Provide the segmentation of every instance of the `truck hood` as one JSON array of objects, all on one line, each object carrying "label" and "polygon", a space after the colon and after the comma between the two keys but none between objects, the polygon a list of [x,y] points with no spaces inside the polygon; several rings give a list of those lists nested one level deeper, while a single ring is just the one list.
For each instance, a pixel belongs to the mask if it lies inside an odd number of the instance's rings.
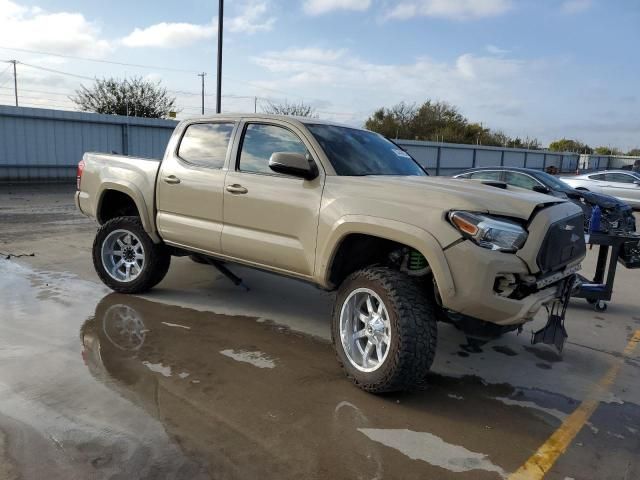
[{"label": "truck hood", "polygon": [[548,205],[567,202],[566,200],[510,186],[504,189],[484,184],[480,181],[474,180],[443,177],[399,176],[364,176],[362,177],[349,177],[353,182],[352,186],[368,187],[375,190],[377,198],[383,197],[391,201],[391,197],[402,203],[418,203],[443,210],[456,209],[463,209],[525,219],[529,219],[536,207],[543,204]]}]

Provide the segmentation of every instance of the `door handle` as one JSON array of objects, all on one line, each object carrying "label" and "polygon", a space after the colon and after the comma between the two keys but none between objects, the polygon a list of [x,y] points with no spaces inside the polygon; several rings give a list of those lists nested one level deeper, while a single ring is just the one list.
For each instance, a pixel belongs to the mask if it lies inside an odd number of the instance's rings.
[{"label": "door handle", "polygon": [[233,185],[228,185],[227,184],[226,189],[229,193],[236,194],[244,194],[248,193],[248,189],[238,184],[231,184]]},{"label": "door handle", "polygon": [[168,184],[178,184],[182,181],[179,178],[174,175],[170,175],[163,178],[163,181]]}]

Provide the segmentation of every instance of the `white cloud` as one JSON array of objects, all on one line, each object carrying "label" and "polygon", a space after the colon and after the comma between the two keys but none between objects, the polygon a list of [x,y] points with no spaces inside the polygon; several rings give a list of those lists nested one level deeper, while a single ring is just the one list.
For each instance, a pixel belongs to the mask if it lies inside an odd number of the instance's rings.
[{"label": "white cloud", "polygon": [[265,56],[266,59],[271,58],[278,61],[285,60],[286,62],[299,61],[307,63],[312,62],[331,62],[339,59],[346,53],[346,49],[333,50],[335,49],[324,49],[313,47],[309,47],[307,48],[292,48],[279,52],[268,52]]},{"label": "white cloud", "polygon": [[371,0],[305,0],[303,8],[306,13],[312,15],[318,15],[327,13],[336,10],[366,11],[371,5]]},{"label": "white cloud", "polygon": [[512,0],[408,0],[400,3],[389,12],[386,17],[398,19],[407,19],[418,16],[423,16],[443,18],[457,20],[466,20],[482,18],[500,15],[512,8]]},{"label": "white cloud", "polygon": [[122,39],[122,43],[126,46],[131,47],[151,47],[174,48],[187,46],[195,42],[211,38],[216,34],[217,30],[216,26],[212,23],[203,25],[187,23],[171,23],[163,22],[144,28],[135,28],[134,31]]},{"label": "white cloud", "polygon": [[[162,22],[143,28],[136,28],[128,35],[121,40],[122,44],[128,47],[178,48],[188,46],[200,41],[213,38],[217,33],[217,19],[214,18],[209,24],[197,24],[185,22]],[[273,16],[264,17],[269,11],[269,3],[264,0],[247,0],[239,6],[239,14],[225,20],[225,27],[229,32],[252,34],[263,31],[270,31],[277,19]]]},{"label": "white cloud", "polygon": [[[461,55],[451,62],[438,62],[426,57],[418,58],[415,62],[404,64],[378,64],[361,59],[350,52],[311,48],[307,49],[291,49],[278,52],[273,51],[251,59],[254,63],[264,68],[272,78],[255,83],[267,89],[276,89],[300,96],[306,92],[305,100],[313,102],[319,94],[324,98],[331,98],[334,106],[326,107],[332,111],[339,110],[339,117],[328,112],[325,117],[345,121],[345,116],[349,113],[348,121],[355,123],[362,122],[372,110],[382,105],[392,105],[400,101],[421,102],[428,98],[445,100],[462,107],[471,118],[484,120],[490,117],[512,118],[515,112],[522,111],[522,98],[527,99],[526,92],[533,89],[531,77],[536,66],[523,61],[493,56]],[[491,112],[485,111],[488,105],[493,105]]]},{"label": "white cloud", "polygon": [[486,46],[486,48],[487,52],[493,55],[497,55],[499,56],[504,55],[510,53],[510,50],[504,49],[494,45],[490,44]]},{"label": "white cloud", "polygon": [[102,56],[109,52],[112,48],[109,42],[101,37],[99,27],[79,13],[69,12],[48,12],[38,7],[26,7],[10,0],[0,0],[0,44],[7,47],[37,50],[45,50],[49,52],[80,55]]},{"label": "white cloud", "polygon": [[561,9],[564,13],[571,14],[579,13],[585,11],[589,9],[593,6],[593,0],[566,0],[561,4]]},{"label": "white cloud", "polygon": [[276,18],[272,16],[265,18],[265,14],[269,11],[269,4],[265,1],[259,1],[251,0],[242,5],[240,14],[230,19],[229,24],[229,30],[233,32],[242,32],[251,34],[262,31],[270,31],[275,23]]}]

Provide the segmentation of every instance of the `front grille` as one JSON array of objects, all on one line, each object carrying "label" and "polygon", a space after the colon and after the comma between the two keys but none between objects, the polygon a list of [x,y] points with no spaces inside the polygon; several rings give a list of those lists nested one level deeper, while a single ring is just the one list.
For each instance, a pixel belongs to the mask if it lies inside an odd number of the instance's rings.
[{"label": "front grille", "polygon": [[550,226],[543,242],[537,258],[537,262],[538,266],[543,273],[553,272],[562,268],[575,260],[583,257],[586,253],[586,247],[584,237],[584,221],[582,213],[575,216],[556,222]]}]

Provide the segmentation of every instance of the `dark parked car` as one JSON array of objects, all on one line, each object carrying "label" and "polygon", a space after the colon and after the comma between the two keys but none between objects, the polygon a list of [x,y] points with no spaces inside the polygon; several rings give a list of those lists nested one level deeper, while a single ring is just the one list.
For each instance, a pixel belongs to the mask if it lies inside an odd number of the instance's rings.
[{"label": "dark parked car", "polygon": [[637,229],[632,207],[617,198],[607,195],[575,189],[556,177],[544,172],[525,168],[496,166],[498,167],[483,167],[466,170],[453,177],[496,182],[503,182],[510,185],[571,200],[583,209],[585,216],[585,228],[591,216],[592,208],[597,205],[602,211],[601,229],[606,232],[612,231],[633,232]]},{"label": "dark parked car", "polygon": [[626,165],[621,167],[620,169],[623,170],[629,170],[638,173],[640,173],[640,160],[634,160],[636,161],[632,164]]}]

